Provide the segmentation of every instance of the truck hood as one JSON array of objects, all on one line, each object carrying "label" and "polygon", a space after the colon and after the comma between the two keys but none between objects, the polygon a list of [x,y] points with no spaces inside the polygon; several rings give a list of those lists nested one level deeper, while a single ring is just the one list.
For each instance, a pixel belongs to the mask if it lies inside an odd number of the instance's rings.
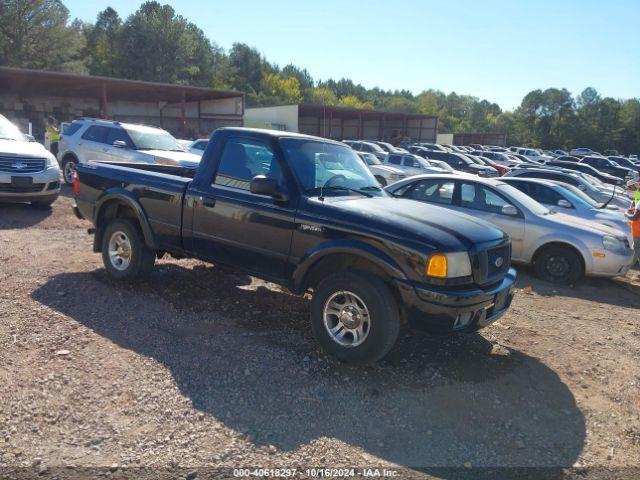
[{"label": "truck hood", "polygon": [[[430,250],[451,251],[459,251],[468,250],[476,244],[506,238],[506,234],[485,221],[449,209],[412,200],[389,197],[325,197],[324,203],[316,197],[309,199],[309,205],[319,217],[338,218],[347,223],[357,226],[357,230],[367,229],[396,237],[406,242],[411,241],[425,244]],[[332,210],[328,215],[326,209]]]},{"label": "truck hood", "polygon": [[179,165],[190,164],[199,164],[201,160],[201,156],[188,152],[171,151],[163,150],[142,150],[141,153],[146,154],[152,156],[156,159],[172,161]]},{"label": "truck hood", "polygon": [[0,140],[0,154],[42,158],[49,157],[50,153],[45,149],[43,145],[37,142],[36,142],[5,140]]}]

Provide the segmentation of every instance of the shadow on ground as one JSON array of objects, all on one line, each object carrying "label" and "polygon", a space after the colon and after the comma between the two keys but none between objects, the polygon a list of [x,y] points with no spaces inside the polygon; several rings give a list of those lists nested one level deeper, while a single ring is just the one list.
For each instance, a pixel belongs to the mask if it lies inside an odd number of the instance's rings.
[{"label": "shadow on ground", "polygon": [[[537,279],[530,268],[522,266],[517,266],[518,275],[517,288],[530,287],[536,293],[543,296],[563,296],[577,298],[597,303],[629,308],[640,308],[640,284],[631,282],[628,277],[603,278],[599,277],[584,277],[575,285],[569,286],[557,285]],[[627,275],[640,274],[636,269]]]},{"label": "shadow on ground", "polygon": [[148,283],[114,284],[102,270],[56,275],[32,294],[34,299],[66,315],[118,345],[157,360],[169,368],[181,393],[190,398],[194,407],[246,435],[256,445],[270,444],[289,452],[322,437],[335,438],[385,460],[414,468],[433,469],[434,475],[454,477],[453,471],[436,467],[459,466],[469,461],[473,466],[548,467],[547,474],[562,475],[557,467],[574,465],[585,442],[585,422],[571,392],[551,369],[535,358],[488,341],[480,335],[436,338],[403,334],[397,347],[383,363],[375,367],[355,367],[328,360],[317,349],[308,329],[308,300],[257,285],[248,277],[205,266],[189,269],[166,263],[157,267]]},{"label": "shadow on ground", "polygon": [[19,228],[27,228],[38,224],[52,215],[52,208],[48,207],[47,208],[25,203],[3,203],[0,199],[0,230],[14,229]]}]

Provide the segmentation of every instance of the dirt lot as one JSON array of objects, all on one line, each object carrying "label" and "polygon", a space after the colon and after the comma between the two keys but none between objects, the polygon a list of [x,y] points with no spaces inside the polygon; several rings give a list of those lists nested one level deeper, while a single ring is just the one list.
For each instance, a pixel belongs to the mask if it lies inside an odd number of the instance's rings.
[{"label": "dirt lot", "polygon": [[520,289],[509,314],[481,334],[444,339],[404,334],[389,358],[377,367],[355,368],[328,360],[316,347],[308,327],[309,301],[288,295],[275,286],[196,261],[161,260],[148,282],[118,285],[106,277],[99,255],[92,253],[88,224],[73,217],[67,192],[49,212],[26,206],[0,206],[0,467],[31,467],[45,476],[56,468],[107,467],[106,474],[132,467],[325,467],[329,466],[419,468],[427,475],[453,478],[461,472],[442,467],[542,467],[553,477],[562,475],[561,467],[615,468],[640,466],[640,283],[623,280],[590,280],[575,288],[560,288],[538,282],[521,268]]}]

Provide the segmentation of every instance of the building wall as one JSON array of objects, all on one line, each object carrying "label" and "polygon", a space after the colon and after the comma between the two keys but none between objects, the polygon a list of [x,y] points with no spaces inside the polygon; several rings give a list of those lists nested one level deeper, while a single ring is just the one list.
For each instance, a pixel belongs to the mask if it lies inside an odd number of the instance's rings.
[{"label": "building wall", "polygon": [[414,141],[435,142],[437,134],[437,118],[423,118],[421,123],[421,119],[412,118],[406,119],[406,125],[404,119],[363,119],[361,135],[359,128],[359,119],[341,119],[323,115],[322,117],[309,116],[299,117],[299,132],[338,140],[351,139],[380,140],[387,140],[397,138],[399,134],[408,136]]},{"label": "building wall", "polygon": [[[186,124],[183,132],[181,121],[181,106],[177,104],[123,101],[115,100],[109,102],[109,118],[125,122],[139,123],[163,127],[178,137],[196,138],[209,135],[216,128],[224,126],[240,126],[244,123],[242,118],[243,102],[242,97],[208,100],[200,102],[190,102],[186,104]],[[24,132],[28,131],[28,125],[31,121],[34,136],[38,139],[43,139],[47,117],[53,117],[59,122],[72,120],[79,117],[100,117],[100,99],[41,96],[19,97],[17,95],[0,93],[0,112],[18,124]]]},{"label": "building wall", "polygon": [[285,106],[250,108],[245,109],[244,122],[245,126],[255,128],[263,128],[295,132],[299,132],[298,113],[298,105],[287,105]]}]

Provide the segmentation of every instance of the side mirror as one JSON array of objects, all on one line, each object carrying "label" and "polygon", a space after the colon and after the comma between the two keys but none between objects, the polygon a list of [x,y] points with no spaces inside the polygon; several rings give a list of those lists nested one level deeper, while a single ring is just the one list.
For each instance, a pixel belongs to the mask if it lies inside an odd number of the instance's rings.
[{"label": "side mirror", "polygon": [[516,216],[518,215],[518,211],[516,207],[510,204],[509,204],[502,206],[502,214],[510,216]]},{"label": "side mirror", "polygon": [[565,199],[561,199],[557,201],[557,206],[564,208],[572,208],[572,206],[570,202]]},{"label": "side mirror", "polygon": [[584,185],[580,184],[576,187],[579,187],[577,188],[583,191],[587,189],[586,188]]},{"label": "side mirror", "polygon": [[113,142],[113,147],[117,148],[126,149],[127,147],[127,145],[125,141],[121,140],[117,140]]},{"label": "side mirror", "polygon": [[35,138],[34,136],[29,134],[25,134],[26,139],[30,142],[36,142]]},{"label": "side mirror", "polygon": [[288,196],[278,190],[278,184],[276,180],[262,175],[257,175],[250,181],[250,192],[254,194],[271,196],[278,201],[288,201]]}]

